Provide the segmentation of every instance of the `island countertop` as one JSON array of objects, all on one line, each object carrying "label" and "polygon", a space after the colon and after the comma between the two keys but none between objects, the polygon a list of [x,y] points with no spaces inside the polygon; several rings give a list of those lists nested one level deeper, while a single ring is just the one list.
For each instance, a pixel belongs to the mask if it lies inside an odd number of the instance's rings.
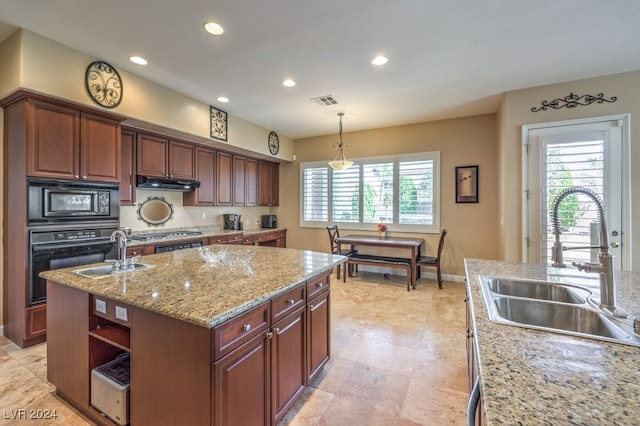
[{"label": "island countertop", "polygon": [[[594,275],[580,272],[575,268],[561,269],[545,266],[472,259],[465,259],[467,285],[479,372],[483,416],[487,425],[504,424],[602,424],[635,425],[640,423],[640,348],[631,346],[494,323],[489,320],[478,277],[486,276],[524,278],[575,284],[598,289],[598,280]],[[621,272],[616,275],[618,304],[634,316],[640,315],[640,274]]]},{"label": "island countertop", "polygon": [[249,254],[253,256],[250,262],[251,274],[244,268],[228,267],[218,263],[210,266],[199,257],[197,249],[189,249],[141,257],[140,263],[151,265],[150,268],[125,272],[94,279],[72,273],[72,271],[93,266],[88,265],[42,272],[40,276],[51,281],[174,318],[211,328],[324,272],[345,261],[346,257],[324,253],[302,250],[253,246],[211,245],[210,249]]}]

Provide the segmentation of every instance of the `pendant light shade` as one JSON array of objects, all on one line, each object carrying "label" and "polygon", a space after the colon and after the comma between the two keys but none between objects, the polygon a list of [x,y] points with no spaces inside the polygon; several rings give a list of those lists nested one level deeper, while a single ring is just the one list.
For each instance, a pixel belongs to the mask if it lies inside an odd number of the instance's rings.
[{"label": "pendant light shade", "polygon": [[338,151],[334,160],[328,163],[331,168],[338,170],[343,170],[347,169],[353,165],[353,161],[348,161],[345,156],[344,151],[345,148],[342,139],[342,118],[344,115],[344,113],[337,113],[340,118],[339,127],[339,142],[337,145]]}]

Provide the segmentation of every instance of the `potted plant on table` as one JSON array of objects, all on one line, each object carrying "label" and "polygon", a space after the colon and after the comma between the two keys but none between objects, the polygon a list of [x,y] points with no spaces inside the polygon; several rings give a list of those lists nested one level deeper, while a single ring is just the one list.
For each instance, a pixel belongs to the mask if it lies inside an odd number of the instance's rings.
[{"label": "potted plant on table", "polygon": [[379,233],[379,237],[382,238],[386,238],[387,234],[387,228],[386,224],[382,223],[379,223],[376,228]]}]

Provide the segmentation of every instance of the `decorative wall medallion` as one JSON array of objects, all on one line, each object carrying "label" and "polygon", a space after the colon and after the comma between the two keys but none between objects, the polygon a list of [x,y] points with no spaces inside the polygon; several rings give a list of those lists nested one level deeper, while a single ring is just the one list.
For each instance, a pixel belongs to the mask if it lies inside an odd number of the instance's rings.
[{"label": "decorative wall medallion", "polygon": [[268,136],[268,143],[269,151],[270,151],[272,155],[276,155],[279,151],[279,138],[276,132],[275,131],[271,131]]},{"label": "decorative wall medallion", "polygon": [[210,107],[211,113],[211,137],[214,138],[219,139],[223,141],[227,141],[227,113],[212,106]]},{"label": "decorative wall medallion", "polygon": [[123,87],[121,78],[116,69],[106,62],[100,61],[95,61],[87,67],[85,75],[85,83],[86,89],[91,99],[99,105],[108,108],[115,108],[120,104],[123,94]]},{"label": "decorative wall medallion", "polygon": [[614,96],[609,99],[604,98],[603,93],[599,93],[595,96],[591,95],[585,95],[579,96],[572,93],[564,98],[558,98],[551,101],[542,101],[540,108],[532,107],[531,112],[545,111],[549,108],[558,109],[565,107],[570,108],[575,108],[579,106],[586,106],[595,103],[605,103],[603,102],[614,103],[618,98]]}]

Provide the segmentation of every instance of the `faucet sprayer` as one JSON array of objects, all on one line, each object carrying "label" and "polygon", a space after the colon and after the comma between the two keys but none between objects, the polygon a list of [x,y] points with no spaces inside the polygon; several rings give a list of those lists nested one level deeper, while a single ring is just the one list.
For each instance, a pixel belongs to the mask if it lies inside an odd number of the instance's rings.
[{"label": "faucet sprayer", "polygon": [[[616,306],[615,284],[614,273],[614,260],[609,250],[609,243],[603,203],[599,195],[590,189],[582,187],[571,187],[564,190],[557,196],[552,205],[550,219],[555,237],[555,240],[552,251],[552,266],[557,267],[565,267],[563,259],[563,249],[592,248],[599,248],[598,263],[587,262],[583,263],[572,262],[573,266],[577,267],[581,271],[598,273],[600,281],[600,307],[616,317],[627,318],[628,314]],[[566,196],[575,193],[581,193],[590,197],[595,203],[597,207],[597,216],[599,227],[599,232],[600,246],[595,246],[563,248],[560,238],[560,226],[558,214],[559,205]]]}]

